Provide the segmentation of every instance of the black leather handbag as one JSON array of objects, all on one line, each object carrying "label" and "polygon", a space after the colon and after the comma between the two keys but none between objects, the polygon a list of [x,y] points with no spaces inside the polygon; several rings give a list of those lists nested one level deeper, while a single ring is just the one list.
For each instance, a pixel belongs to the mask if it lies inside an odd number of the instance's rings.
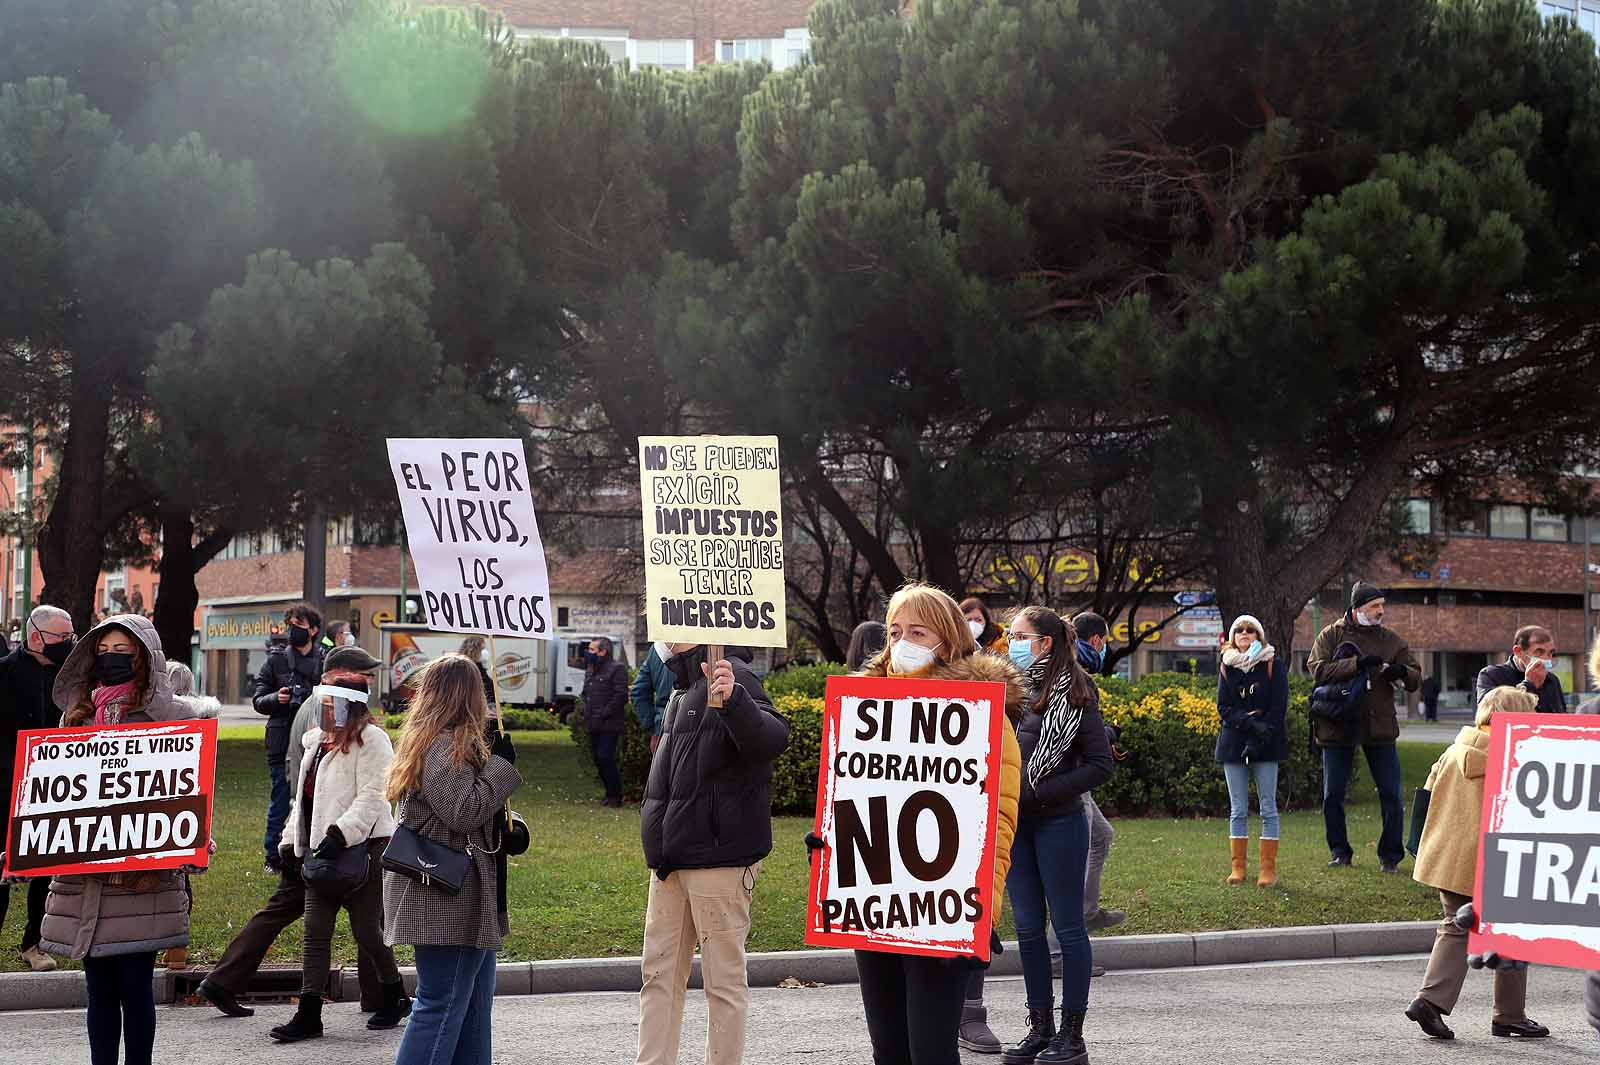
[{"label": "black leather handbag", "polygon": [[404,823],[402,811],[402,821],[397,826],[384,852],[381,863],[384,868],[450,895],[458,895],[462,889],[470,861],[470,854],[425,837]]},{"label": "black leather handbag", "polygon": [[531,835],[525,819],[520,815],[508,810],[509,827],[504,829],[501,836],[503,849],[508,856],[518,856],[526,853],[531,845]]},{"label": "black leather handbag", "polygon": [[301,876],[306,885],[324,898],[345,898],[364,886],[370,873],[370,857],[366,843],[339,848],[331,853],[315,850],[302,861]]}]

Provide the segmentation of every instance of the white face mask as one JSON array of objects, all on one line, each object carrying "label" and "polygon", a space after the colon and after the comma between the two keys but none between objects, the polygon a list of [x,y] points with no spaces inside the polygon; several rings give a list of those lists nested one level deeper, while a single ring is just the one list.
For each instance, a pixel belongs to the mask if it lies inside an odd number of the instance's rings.
[{"label": "white face mask", "polygon": [[1355,620],[1358,625],[1362,627],[1372,627],[1379,623],[1370,618],[1366,613],[1357,610],[1354,614]]},{"label": "white face mask", "polygon": [[969,628],[975,641],[981,639],[986,627],[983,622],[969,619],[968,624]]},{"label": "white face mask", "polygon": [[891,663],[896,673],[912,673],[920,671],[933,663],[937,657],[934,650],[901,639],[893,644],[891,652]]},{"label": "white face mask", "polygon": [[343,634],[341,642],[345,646],[355,646],[357,642],[356,637],[348,631]]},{"label": "white face mask", "polygon": [[659,659],[664,663],[673,656],[671,649],[671,645],[663,641],[657,641],[652,645]]}]

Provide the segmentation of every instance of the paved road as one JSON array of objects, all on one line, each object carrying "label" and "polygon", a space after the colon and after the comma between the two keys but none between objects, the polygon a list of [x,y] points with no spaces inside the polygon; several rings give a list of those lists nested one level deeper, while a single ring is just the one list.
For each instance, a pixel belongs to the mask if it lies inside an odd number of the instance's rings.
[{"label": "paved road", "polygon": [[[1515,1046],[1489,1035],[1490,980],[1473,973],[1453,1019],[1459,1038],[1452,1044],[1432,1043],[1401,1015],[1423,973],[1423,958],[1116,972],[1096,982],[1087,1033],[1096,1065],[1173,1065],[1178,1062],[1241,1062],[1250,1065],[1338,1065],[1427,1061],[1475,1063],[1596,1061],[1595,1035],[1582,1020],[1582,975],[1564,970],[1540,969],[1530,978],[1531,1013],[1554,1029],[1552,1040]],[[400,1033],[368,1033],[352,1004],[339,1004],[325,1015],[330,1035],[311,1049],[278,1047],[267,1040],[266,1029],[289,1018],[291,1006],[266,1006],[251,1020],[228,1020],[208,1008],[176,1007],[160,1011],[157,1059],[163,1065],[323,1061],[352,1065],[391,1065]],[[500,997],[495,1006],[496,1060],[504,1064],[624,1065],[631,1061],[636,1039],[636,996],[625,994]],[[753,1065],[826,1062],[830,1065],[870,1065],[858,988],[842,985],[815,989],[754,991],[747,1062]],[[88,1065],[81,1011],[0,1014],[0,1063]],[[988,995],[996,1028],[1006,1040],[1018,1037],[1023,1020],[1021,980],[992,980]],[[705,1028],[704,998],[691,991],[681,1063],[699,1063]],[[998,1058],[966,1055],[967,1065],[995,1062]]]}]

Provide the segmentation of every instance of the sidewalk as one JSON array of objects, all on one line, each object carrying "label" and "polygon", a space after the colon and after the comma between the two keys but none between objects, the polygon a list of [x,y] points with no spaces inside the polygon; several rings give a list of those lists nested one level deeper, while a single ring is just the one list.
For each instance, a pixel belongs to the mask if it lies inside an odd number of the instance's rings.
[{"label": "sidewalk", "polygon": [[[1425,952],[1432,948],[1434,921],[1273,928],[1171,935],[1116,936],[1093,939],[1095,961],[1110,970],[1160,969],[1297,960],[1354,958]],[[503,961],[498,965],[497,996],[591,992],[639,992],[642,960],[634,957],[523,962]],[[751,953],[748,962],[750,985],[774,988],[788,978],[831,985],[856,982],[854,955],[842,949]],[[0,1010],[81,1008],[86,1002],[82,971],[62,971],[46,974],[0,973]],[[170,1004],[191,993],[204,972],[203,968],[176,973],[157,969],[154,982],[157,1003]],[[354,968],[335,972],[331,978],[330,996],[338,1001],[359,998]],[[1016,942],[1009,942],[989,970],[993,976],[1013,976],[1022,972]],[[283,998],[283,987],[299,987],[281,974],[295,970],[273,969],[261,973],[272,997]],[[696,956],[689,986],[700,988],[699,960]],[[414,986],[415,969],[403,969],[409,988]]]}]

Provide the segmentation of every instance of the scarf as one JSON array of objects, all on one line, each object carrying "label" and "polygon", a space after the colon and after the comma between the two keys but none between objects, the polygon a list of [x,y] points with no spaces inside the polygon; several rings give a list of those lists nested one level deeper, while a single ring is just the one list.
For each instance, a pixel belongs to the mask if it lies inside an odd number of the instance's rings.
[{"label": "scarf", "polygon": [[1255,667],[1274,660],[1275,654],[1275,648],[1271,645],[1265,645],[1253,658],[1231,646],[1223,652],[1222,661],[1224,665],[1247,672]]},{"label": "scarf", "polygon": [[[1059,768],[1076,739],[1083,717],[1082,708],[1071,705],[1070,692],[1073,671],[1069,668],[1061,673],[1047,694],[1039,740],[1029,758],[1026,769],[1030,786],[1036,789],[1041,781]],[[1040,694],[1052,657],[1046,654],[1026,670],[1030,686],[1036,697]]]},{"label": "scarf", "polygon": [[122,723],[125,714],[131,709],[137,681],[130,680],[122,684],[98,687],[91,694],[91,699],[96,709],[94,725],[113,725]]}]

